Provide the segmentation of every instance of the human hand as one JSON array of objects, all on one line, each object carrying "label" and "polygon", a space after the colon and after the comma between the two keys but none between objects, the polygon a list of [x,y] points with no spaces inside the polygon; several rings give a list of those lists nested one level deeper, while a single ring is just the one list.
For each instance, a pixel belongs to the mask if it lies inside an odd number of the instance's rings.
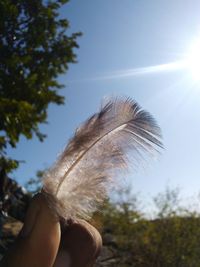
[{"label": "human hand", "polygon": [[2,267],[92,267],[100,251],[102,244],[101,236],[95,228],[85,221],[71,222],[61,228],[60,222],[53,215],[47,204],[45,197],[41,194],[37,194],[33,199],[27,213],[24,225],[13,247],[4,258],[0,265]]}]

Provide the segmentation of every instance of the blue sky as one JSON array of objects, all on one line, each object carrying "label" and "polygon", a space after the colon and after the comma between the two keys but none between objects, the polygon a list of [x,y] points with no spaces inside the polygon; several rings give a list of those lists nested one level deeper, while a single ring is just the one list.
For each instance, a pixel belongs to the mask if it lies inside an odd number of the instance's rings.
[{"label": "blue sky", "polygon": [[9,155],[22,160],[26,160],[13,175],[18,180],[22,184],[35,175],[36,171],[50,166],[78,125],[98,109],[102,98],[111,95],[119,95],[132,97],[145,109],[149,111],[156,119],[162,130],[165,149],[159,159],[151,162],[150,166],[144,170],[140,170],[136,173],[132,172],[127,179],[132,186],[134,192],[140,191],[144,198],[147,199],[164,190],[167,185],[173,187],[180,186],[184,198],[193,195],[200,191],[200,107],[200,81],[195,83],[188,71],[182,69],[139,73],[133,74],[135,69],[144,70],[144,68],[178,61],[183,59],[191,42],[200,35],[200,0],[170,0],[166,1],[152,0],[143,0],[139,1],[129,0],[84,0],[72,0],[61,11],[61,15],[70,19],[71,27],[70,31],[82,31],[83,35],[78,41],[81,48],[77,50],[78,64],[71,65],[67,74],[60,77],[60,81],[66,86],[62,93],[66,98],[66,105],[61,107],[50,105],[48,124],[40,127],[48,136],[42,144],[35,138],[29,142],[22,137],[17,149],[8,151]]}]

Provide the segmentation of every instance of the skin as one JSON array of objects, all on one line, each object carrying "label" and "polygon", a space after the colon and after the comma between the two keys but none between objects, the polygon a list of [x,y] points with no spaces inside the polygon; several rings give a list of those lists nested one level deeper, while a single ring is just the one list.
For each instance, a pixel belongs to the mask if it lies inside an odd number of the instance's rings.
[{"label": "skin", "polygon": [[33,199],[27,213],[24,225],[12,249],[11,249],[0,263],[0,267],[70,267],[92,267],[96,259],[100,252],[102,244],[102,240],[98,231],[91,225],[85,221],[81,220],[77,222],[70,221],[65,226],[61,224],[59,220],[55,218],[48,206],[45,198],[42,194],[38,194]]}]

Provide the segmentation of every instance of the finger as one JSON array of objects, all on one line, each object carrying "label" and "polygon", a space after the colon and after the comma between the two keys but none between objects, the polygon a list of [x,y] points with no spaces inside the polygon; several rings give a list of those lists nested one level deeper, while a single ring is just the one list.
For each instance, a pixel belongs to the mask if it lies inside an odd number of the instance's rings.
[{"label": "finger", "polygon": [[57,254],[60,242],[60,226],[59,219],[55,218],[47,204],[45,197],[41,194],[40,194],[37,201],[37,204],[40,205],[40,210],[35,224],[32,230],[29,238],[31,247],[32,248],[31,257],[37,258],[39,259],[38,264],[33,266],[42,267],[50,267],[52,266]]},{"label": "finger", "polygon": [[101,237],[99,233],[93,226],[86,222],[81,220],[81,221],[72,224],[67,226],[63,232],[62,235],[61,245],[56,260],[54,267],[89,267],[93,265],[100,252],[102,245],[102,241]]},{"label": "finger", "polygon": [[26,214],[24,224],[19,234],[19,237],[23,238],[28,237],[33,229],[34,225],[35,225],[38,214],[40,210],[40,206],[38,202],[39,202],[40,194],[35,195],[33,198]]},{"label": "finger", "polygon": [[58,220],[53,216],[48,206],[45,198],[42,194],[38,194],[33,200],[29,209],[26,217],[24,226],[13,248],[9,253],[6,260],[7,264],[4,266],[13,267],[52,267],[57,253],[60,241],[60,224]]}]

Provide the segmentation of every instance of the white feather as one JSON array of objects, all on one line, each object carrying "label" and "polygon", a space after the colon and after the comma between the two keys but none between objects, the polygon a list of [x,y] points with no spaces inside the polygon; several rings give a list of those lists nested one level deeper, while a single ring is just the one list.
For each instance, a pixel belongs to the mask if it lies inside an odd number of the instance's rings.
[{"label": "white feather", "polygon": [[116,174],[128,168],[128,155],[134,155],[135,162],[142,161],[145,155],[151,155],[152,152],[157,151],[158,146],[162,148],[160,130],[155,121],[148,112],[143,111],[136,102],[130,99],[124,99],[118,98],[108,102],[106,105],[101,108],[100,112],[95,114],[79,127],[76,131],[74,136],[71,140],[52,168],[46,172],[43,181],[43,191],[48,198],[50,204],[57,215],[66,219],[76,219],[80,218],[89,219],[92,213],[96,210],[98,206],[107,196],[109,186],[114,180]]}]

